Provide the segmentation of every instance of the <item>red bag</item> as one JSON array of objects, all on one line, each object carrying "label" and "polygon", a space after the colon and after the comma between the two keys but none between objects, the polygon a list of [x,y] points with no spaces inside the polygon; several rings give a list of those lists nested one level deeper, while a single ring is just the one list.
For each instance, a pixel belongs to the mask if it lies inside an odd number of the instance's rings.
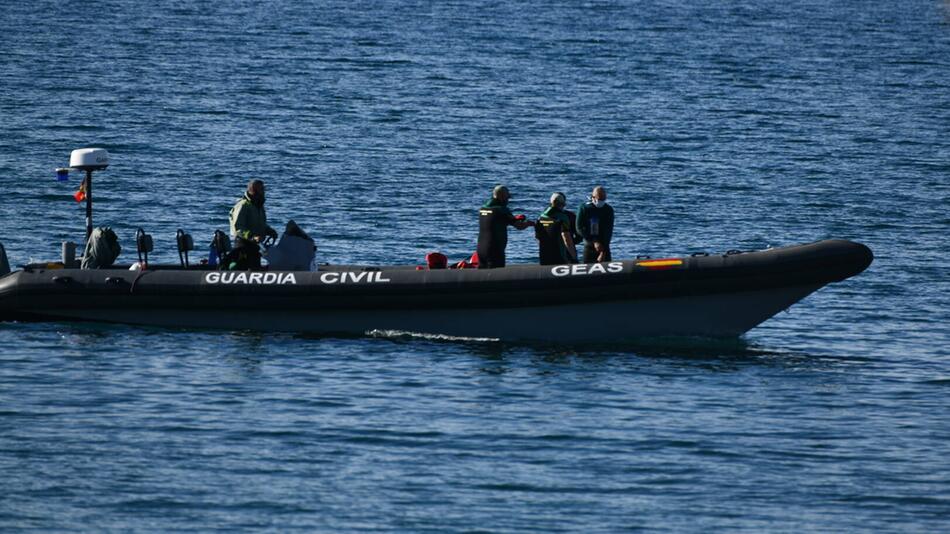
[{"label": "red bag", "polygon": [[427,266],[430,270],[435,269],[443,269],[447,268],[447,257],[439,252],[431,252],[426,254],[425,258]]}]

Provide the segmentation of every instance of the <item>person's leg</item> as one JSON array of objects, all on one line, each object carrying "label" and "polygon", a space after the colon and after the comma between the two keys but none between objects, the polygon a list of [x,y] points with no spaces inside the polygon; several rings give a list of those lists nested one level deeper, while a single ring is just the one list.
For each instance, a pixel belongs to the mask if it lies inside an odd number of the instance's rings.
[{"label": "person's leg", "polygon": [[254,271],[258,271],[263,270],[261,263],[262,258],[259,245],[254,242],[254,247],[246,247],[247,254],[246,252],[247,269]]},{"label": "person's leg", "polygon": [[262,270],[261,263],[261,255],[258,243],[240,238],[235,238],[235,248],[226,255],[222,263],[225,270],[245,271],[246,270]]},{"label": "person's leg", "polygon": [[583,263],[593,263],[597,261],[597,253],[592,243],[585,241],[583,253]]}]

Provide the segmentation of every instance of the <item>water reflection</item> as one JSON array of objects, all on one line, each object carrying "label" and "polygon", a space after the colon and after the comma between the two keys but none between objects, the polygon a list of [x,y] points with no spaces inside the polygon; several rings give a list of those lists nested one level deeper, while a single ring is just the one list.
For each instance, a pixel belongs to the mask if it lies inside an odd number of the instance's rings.
[{"label": "water reflection", "polygon": [[497,361],[518,359],[521,355],[541,364],[599,366],[624,364],[639,366],[646,362],[660,362],[677,367],[722,372],[732,372],[752,366],[785,368],[790,370],[821,369],[865,364],[867,359],[857,357],[820,355],[797,350],[754,343],[742,338],[730,339],[684,338],[650,338],[632,342],[570,345],[558,344],[468,343],[463,346],[469,353],[484,359]]},{"label": "water reflection", "polygon": [[[311,345],[323,353],[351,352],[366,354],[368,343],[389,354],[387,345],[413,357],[441,360],[470,356],[479,360],[479,372],[492,375],[506,374],[515,369],[522,369],[527,361],[537,369],[553,372],[566,367],[622,367],[631,372],[647,372],[642,367],[658,363],[674,369],[731,372],[754,366],[795,370],[840,369],[868,365],[868,358],[851,355],[818,354],[810,351],[780,346],[774,339],[766,342],[737,338],[700,338],[680,337],[648,338],[622,343],[520,343],[483,339],[457,338],[398,332],[372,332],[367,336],[320,336],[304,334],[281,334],[246,331],[223,332],[170,330],[161,328],[76,323],[55,325],[55,339],[37,339],[41,345],[67,349],[85,357],[97,357],[110,353],[139,354],[145,351],[153,355],[165,354],[177,358],[199,355],[208,356],[222,360],[244,376],[260,375],[262,363],[281,353],[314,353],[306,345]],[[25,326],[39,334],[51,332],[40,326]],[[185,349],[181,344],[182,335],[189,340]],[[437,365],[449,365],[438,360]]]}]

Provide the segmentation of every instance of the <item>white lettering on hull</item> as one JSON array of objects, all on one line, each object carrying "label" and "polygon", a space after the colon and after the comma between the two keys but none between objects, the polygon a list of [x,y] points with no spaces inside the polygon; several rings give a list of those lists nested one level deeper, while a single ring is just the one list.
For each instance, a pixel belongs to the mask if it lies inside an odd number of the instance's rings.
[{"label": "white lettering on hull", "polygon": [[[295,273],[249,272],[212,272],[206,274],[204,281],[209,284],[243,284],[268,285],[297,284]],[[371,283],[390,283],[391,279],[383,277],[383,272],[329,272],[321,273],[319,277],[320,282],[324,284],[348,284]]]},{"label": "white lettering on hull", "polygon": [[614,273],[621,273],[624,265],[620,262],[610,262],[606,264],[600,263],[588,264],[559,265],[551,268],[551,274],[558,277],[569,276]]},{"label": "white lettering on hull", "polygon": [[320,282],[326,284],[337,284],[368,283],[389,283],[391,280],[382,276],[383,272],[362,272],[358,273],[350,272],[325,272],[320,275]]},{"label": "white lettering on hull", "polygon": [[212,272],[205,275],[205,282],[209,284],[248,284],[271,285],[293,284],[297,283],[294,273],[232,272]]}]

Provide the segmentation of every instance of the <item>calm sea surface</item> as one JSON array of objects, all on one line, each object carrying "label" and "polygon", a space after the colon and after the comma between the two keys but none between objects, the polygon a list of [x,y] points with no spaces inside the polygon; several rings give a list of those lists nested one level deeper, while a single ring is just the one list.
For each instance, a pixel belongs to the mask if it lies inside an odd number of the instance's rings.
[{"label": "calm sea surface", "polygon": [[[666,2],[6,2],[0,10],[0,236],[13,264],[59,257],[59,242],[84,236],[83,210],[71,199],[79,178],[57,183],[53,173],[76,147],[105,146],[113,163],[96,177],[96,223],[115,227],[130,260],[137,226],[154,235],[157,261],[177,261],[173,235],[181,227],[205,245],[251,176],[267,181],[269,216],[277,226],[292,218],[317,238],[321,262],[419,263],[430,249],[460,260],[474,250],[477,208],[497,182],[512,187],[514,212],[537,216],[552,191],[563,190],[576,206],[596,183],[606,184],[618,218],[614,257],[757,249],[834,237],[866,242],[877,256],[868,272],[826,288],[733,342],[682,341],[605,349],[437,339],[390,331],[346,339],[247,332],[183,331],[83,324],[0,324],[0,531],[318,531],[492,532],[743,531],[934,532],[950,530],[950,4],[929,0]],[[511,235],[509,262],[535,261],[535,239],[528,232]]]}]

